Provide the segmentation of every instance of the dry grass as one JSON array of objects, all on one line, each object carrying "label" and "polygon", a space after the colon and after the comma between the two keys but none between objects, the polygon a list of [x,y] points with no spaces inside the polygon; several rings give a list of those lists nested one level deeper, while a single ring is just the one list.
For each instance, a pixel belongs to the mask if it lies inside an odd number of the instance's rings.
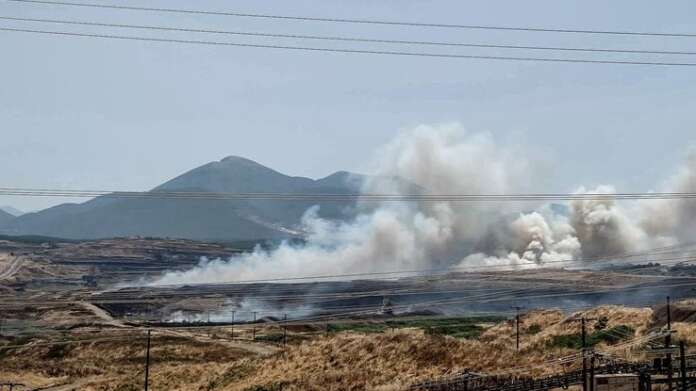
[{"label": "dry grass", "polygon": [[[51,384],[80,383],[79,389],[108,391],[115,390],[142,390],[144,365],[145,343],[144,339],[131,338],[114,341],[86,342],[78,344],[44,346],[38,345],[42,341],[31,341],[9,353],[2,360],[2,378],[20,381],[33,387],[45,386]],[[223,365],[248,356],[246,352],[216,344],[201,343],[184,338],[158,336],[153,338],[151,353],[152,372],[151,383],[153,389],[179,390],[206,389],[208,381],[222,374]]]},{"label": "dry grass", "polygon": [[[253,386],[263,385],[268,390],[283,383],[283,390],[385,390],[399,389],[414,382],[468,370],[487,372],[505,371],[520,366],[539,366],[532,371],[538,375],[562,370],[559,366],[548,365],[546,361],[558,356],[577,352],[569,349],[548,349],[547,343],[553,335],[573,334],[579,331],[580,323],[568,321],[569,317],[558,311],[548,310],[529,313],[523,319],[521,352],[515,352],[515,337],[513,323],[504,322],[490,328],[477,340],[464,340],[447,337],[425,335],[422,331],[408,330],[378,334],[343,333],[332,337],[321,337],[297,346],[291,347],[285,352],[255,363],[252,374],[224,387],[223,390],[236,391],[249,390]],[[611,320],[607,326],[628,325],[637,330],[645,330],[651,318],[651,310],[607,306],[585,312],[585,316],[595,318],[606,316]],[[529,334],[530,329],[540,329],[534,334]]]},{"label": "dry grass", "polygon": [[[418,328],[367,334],[348,332],[317,336],[290,345],[283,351],[264,357],[211,342],[177,337],[158,336],[153,343],[152,356],[151,388],[157,390],[221,390],[225,391],[280,390],[367,390],[384,391],[399,390],[415,382],[468,370],[491,373],[508,371],[520,366],[533,367],[532,373],[540,375],[567,369],[547,362],[552,358],[578,352],[574,349],[549,347],[549,343],[555,336],[578,334],[581,324],[570,320],[582,315],[546,310],[525,314],[521,322],[522,345],[519,353],[515,351],[514,323],[503,322],[490,327],[477,339],[461,339],[437,335],[428,335]],[[64,351],[52,351],[47,347],[28,347],[17,350],[2,360],[2,378],[22,380],[35,386],[62,382],[80,382],[80,390],[121,391],[142,389],[144,344],[142,340],[82,344]],[[624,325],[635,330],[637,336],[644,334],[654,323],[652,310],[627,308],[615,306],[603,306],[582,313],[587,318],[608,317],[608,328]],[[696,324],[676,323],[677,337],[696,345]],[[594,322],[588,322],[588,331],[593,332]],[[600,349],[611,350],[611,346],[598,345]]]}]

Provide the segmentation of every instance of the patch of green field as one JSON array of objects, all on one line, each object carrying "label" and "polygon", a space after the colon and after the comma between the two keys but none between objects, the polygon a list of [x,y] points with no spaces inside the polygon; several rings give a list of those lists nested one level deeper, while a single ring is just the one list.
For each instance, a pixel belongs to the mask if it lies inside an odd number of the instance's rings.
[{"label": "patch of green field", "polygon": [[460,338],[477,338],[485,329],[479,324],[484,323],[495,323],[504,319],[500,317],[466,317],[444,318],[389,320],[381,322],[331,323],[328,330],[332,332],[350,331],[366,333],[380,333],[390,329],[413,328],[423,329],[427,333],[433,335],[448,335]]},{"label": "patch of green field", "polygon": [[[591,347],[603,342],[610,344],[614,344],[622,340],[627,339],[633,336],[635,331],[631,327],[624,325],[619,325],[610,329],[600,330],[594,332],[587,337],[587,346]],[[582,346],[582,337],[580,333],[565,335],[557,335],[552,337],[548,344],[549,347],[561,347],[575,349],[580,349]]]}]

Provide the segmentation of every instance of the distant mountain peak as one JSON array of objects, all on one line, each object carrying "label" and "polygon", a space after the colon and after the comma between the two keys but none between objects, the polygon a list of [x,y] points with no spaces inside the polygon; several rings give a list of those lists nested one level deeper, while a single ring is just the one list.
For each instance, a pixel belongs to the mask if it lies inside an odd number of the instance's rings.
[{"label": "distant mountain peak", "polygon": [[[78,239],[123,236],[152,236],[212,240],[261,240],[293,237],[301,234],[302,219],[309,207],[319,205],[319,217],[334,220],[344,220],[353,218],[356,212],[351,203],[347,204],[312,199],[283,202],[265,199],[188,199],[165,198],[159,199],[98,197],[81,204],[65,204],[17,217],[0,211],[0,233],[19,235],[37,235]],[[298,176],[290,176],[246,158],[238,156],[230,156],[196,167],[156,187],[153,191],[178,191],[224,193],[340,194],[358,194],[366,180],[383,181],[382,177],[370,177],[341,170],[321,179],[314,179]],[[388,188],[392,190],[394,180],[390,179]]]},{"label": "distant mountain peak", "polygon": [[316,181],[316,183],[320,185],[329,186],[334,186],[338,187],[345,186],[353,192],[359,192],[366,178],[364,175],[354,173],[347,171],[338,171]]},{"label": "distant mountain peak", "polygon": [[15,218],[15,216],[9,213],[4,211],[5,210],[0,209],[0,224],[4,224],[7,223]]},{"label": "distant mountain peak", "polygon": [[221,163],[244,164],[248,164],[261,166],[261,164],[257,162],[247,158],[235,155],[231,155],[226,157],[225,157],[220,160]]},{"label": "distant mountain peak", "polygon": [[0,210],[1,210],[16,217],[17,216],[24,214],[25,213],[11,206],[4,205],[6,206],[0,206]]},{"label": "distant mountain peak", "polygon": [[335,178],[347,178],[351,176],[361,175],[357,174],[346,171],[340,170],[342,171],[337,171],[329,175],[322,179]]}]

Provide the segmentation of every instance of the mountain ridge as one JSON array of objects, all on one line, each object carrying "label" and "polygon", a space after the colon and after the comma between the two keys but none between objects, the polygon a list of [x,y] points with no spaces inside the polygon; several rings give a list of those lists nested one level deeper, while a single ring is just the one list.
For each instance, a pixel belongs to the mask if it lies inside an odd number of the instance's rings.
[{"label": "mountain ridge", "polygon": [[2,209],[0,209],[0,226],[9,222],[15,218],[16,216],[13,215],[9,213]]},{"label": "mountain ridge", "polygon": [[[226,199],[119,198],[102,196],[80,203],[65,203],[0,222],[0,233],[8,235],[36,235],[76,239],[95,239],[122,236],[149,236],[170,237],[201,240],[250,240],[279,239],[301,236],[302,232],[300,225],[302,217],[309,208],[315,205],[319,206],[318,213],[321,218],[339,220],[348,219],[355,214],[354,203],[338,203],[331,201],[316,201],[306,200],[280,201],[256,199],[232,200]],[[192,192],[350,194],[359,193],[366,180],[376,178],[341,170],[319,179],[287,175],[249,159],[232,155],[191,169],[153,188],[150,192],[188,191]]]},{"label": "mountain ridge", "polygon": [[4,206],[0,206],[0,211],[3,211],[15,217],[22,215],[24,212],[20,210],[9,205],[2,205]]}]

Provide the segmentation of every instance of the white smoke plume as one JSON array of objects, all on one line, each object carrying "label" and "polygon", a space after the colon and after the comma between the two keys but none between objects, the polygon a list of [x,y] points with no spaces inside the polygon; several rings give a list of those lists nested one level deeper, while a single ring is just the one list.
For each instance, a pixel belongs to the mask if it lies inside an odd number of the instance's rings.
[{"label": "white smoke plume", "polygon": [[[256,249],[252,252],[224,260],[203,261],[200,265],[188,271],[168,273],[152,284],[214,283],[245,280],[282,278],[292,276],[326,276],[340,274],[501,264],[522,267],[536,267],[552,261],[564,261],[586,257],[612,255],[649,248],[656,244],[671,244],[684,239],[683,230],[695,225],[696,203],[685,201],[644,202],[629,209],[612,201],[581,200],[570,202],[561,213],[551,205],[496,203],[489,204],[444,202],[386,202],[358,206],[359,213],[353,220],[345,222],[328,221],[318,217],[315,208],[308,210],[302,221],[303,231],[308,233],[303,245],[284,243],[272,250]],[[467,133],[457,124],[433,127],[425,125],[403,133],[379,151],[373,165],[373,175],[364,186],[364,193],[388,193],[413,192],[414,187],[426,194],[500,194],[524,192],[534,188],[532,178],[540,176],[539,167],[517,148],[496,145],[490,134]],[[696,191],[696,157],[692,156],[680,173],[670,180],[666,187],[683,191]],[[611,193],[615,190],[609,186],[600,186],[589,193]]]},{"label": "white smoke plume", "polygon": [[[195,282],[219,282],[265,278],[280,278],[290,276],[321,275],[419,269],[447,266],[460,259],[462,251],[485,232],[485,221],[493,219],[502,212],[497,205],[484,207],[470,204],[455,205],[445,202],[429,203],[385,202],[376,206],[368,205],[354,220],[347,222],[333,222],[318,218],[315,210],[309,210],[303,220],[303,231],[308,232],[305,245],[283,244],[271,251],[257,249],[253,252],[229,259],[208,261],[189,271],[167,273],[155,284],[173,284]],[[491,137],[485,134],[467,134],[457,124],[438,127],[420,127],[401,135],[381,150],[375,164],[374,180],[366,182],[364,191],[371,193],[391,193],[397,191],[404,180],[419,186],[430,194],[504,193],[514,188],[517,183],[525,183],[528,163],[511,150],[496,146]],[[399,181],[378,180],[393,177],[403,178]]]},{"label": "white smoke plume", "polygon": [[[647,201],[641,203],[641,217],[640,226],[647,234],[664,242],[670,242],[693,243],[696,239],[696,199],[676,199],[674,200],[665,200]],[[661,190],[665,192],[684,193],[696,193],[696,147],[690,149],[686,162],[676,173],[666,181]]]},{"label": "white smoke plume", "polygon": [[472,264],[493,265],[507,265],[525,268],[536,267],[548,262],[563,262],[574,259],[581,254],[581,245],[572,226],[570,226],[564,217],[555,215],[548,207],[539,212],[522,213],[514,220],[508,224],[502,224],[498,227],[492,227],[495,232],[493,242],[488,244],[483,251],[469,255],[460,263],[459,267],[465,267]]}]

